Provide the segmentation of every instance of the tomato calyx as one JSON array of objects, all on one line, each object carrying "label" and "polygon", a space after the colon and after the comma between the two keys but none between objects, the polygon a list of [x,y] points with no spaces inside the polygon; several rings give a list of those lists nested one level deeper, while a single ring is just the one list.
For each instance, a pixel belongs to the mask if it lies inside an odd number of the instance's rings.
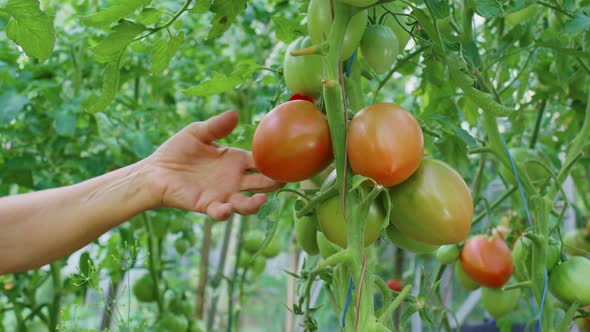
[{"label": "tomato calyx", "polygon": [[298,93],[294,93],[288,100],[288,101],[299,100],[303,100],[308,101],[312,103],[314,102],[314,98],[309,96],[306,96],[302,94]]}]

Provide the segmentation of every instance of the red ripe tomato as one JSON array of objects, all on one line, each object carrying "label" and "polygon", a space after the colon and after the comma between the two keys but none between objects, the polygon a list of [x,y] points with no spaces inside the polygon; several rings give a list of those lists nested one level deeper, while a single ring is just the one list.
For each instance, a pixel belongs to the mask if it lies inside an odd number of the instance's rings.
[{"label": "red ripe tomato", "polygon": [[252,153],[256,168],[263,174],[278,181],[285,182],[296,182],[309,178],[324,169],[333,159],[333,154],[328,122],[324,114],[312,103],[302,100],[295,100],[281,104],[267,114],[256,129],[252,143]]},{"label": "red ripe tomato", "polygon": [[462,249],[460,258],[464,272],[472,279],[482,286],[493,288],[498,288],[504,285],[511,277],[513,270],[513,260],[511,252],[505,241],[498,237],[489,237],[480,235],[471,238],[466,241]]},{"label": "red ripe tomato", "polygon": [[393,186],[406,180],[418,169],[424,153],[423,133],[421,128],[411,113],[398,105],[390,103],[380,103],[368,107],[357,113],[352,120],[348,132],[348,153],[352,170],[357,174],[369,177],[385,187]]},{"label": "red ripe tomato", "polygon": [[400,292],[403,287],[403,281],[395,279],[391,279],[393,280],[388,280],[386,283],[389,289],[390,288],[392,290],[399,292]]}]

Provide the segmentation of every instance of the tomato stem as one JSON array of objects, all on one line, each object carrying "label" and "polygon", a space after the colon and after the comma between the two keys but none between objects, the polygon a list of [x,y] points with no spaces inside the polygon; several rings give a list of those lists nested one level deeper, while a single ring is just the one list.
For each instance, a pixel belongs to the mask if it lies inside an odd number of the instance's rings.
[{"label": "tomato stem", "polygon": [[393,302],[389,304],[378,319],[379,324],[384,324],[385,322],[393,313],[399,306],[403,301],[409,293],[413,286],[411,285],[406,285],[402,290],[396,297]]},{"label": "tomato stem", "polygon": [[325,191],[319,193],[312,199],[301,209],[296,213],[296,218],[301,218],[310,213],[316,208],[318,204],[338,194],[337,187],[333,186]]},{"label": "tomato stem", "polygon": [[328,257],[323,261],[319,264],[319,268],[322,269],[332,265],[336,265],[340,264],[347,265],[352,263],[352,256],[348,249],[344,249]]},{"label": "tomato stem", "polygon": [[531,288],[533,285],[532,281],[528,280],[529,281],[525,281],[512,284],[502,287],[502,291],[507,291],[515,289],[527,288]]}]

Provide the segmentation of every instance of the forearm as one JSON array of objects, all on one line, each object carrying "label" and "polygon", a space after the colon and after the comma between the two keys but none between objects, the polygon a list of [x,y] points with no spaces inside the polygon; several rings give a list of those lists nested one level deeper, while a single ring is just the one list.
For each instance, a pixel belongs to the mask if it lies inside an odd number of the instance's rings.
[{"label": "forearm", "polygon": [[16,272],[39,267],[69,254],[93,241],[105,232],[147,209],[156,207],[159,202],[155,196],[149,189],[150,170],[140,162],[93,179],[75,185],[27,194],[0,198],[0,262],[0,274]]}]

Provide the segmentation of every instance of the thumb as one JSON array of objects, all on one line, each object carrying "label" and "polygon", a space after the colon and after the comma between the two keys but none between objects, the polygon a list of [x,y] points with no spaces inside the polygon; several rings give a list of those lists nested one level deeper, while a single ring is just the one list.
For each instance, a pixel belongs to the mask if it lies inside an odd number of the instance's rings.
[{"label": "thumb", "polygon": [[205,121],[192,123],[189,127],[191,134],[200,140],[206,143],[209,143],[215,140],[223,138],[230,134],[237,125],[239,118],[238,113],[232,109],[231,111],[227,111],[219,115],[212,117]]}]

